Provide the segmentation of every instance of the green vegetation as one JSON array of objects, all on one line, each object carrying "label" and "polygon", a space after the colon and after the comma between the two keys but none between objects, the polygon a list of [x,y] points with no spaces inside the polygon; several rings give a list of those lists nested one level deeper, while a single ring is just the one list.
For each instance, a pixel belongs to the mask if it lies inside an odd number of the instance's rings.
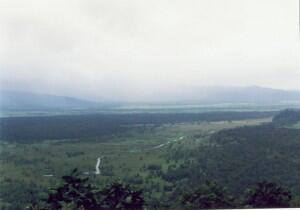
[{"label": "green vegetation", "polygon": [[300,121],[300,110],[294,109],[287,109],[283,111],[276,115],[275,116],[273,119],[273,123],[278,125],[287,126],[299,123]]},{"label": "green vegetation", "polygon": [[217,209],[232,208],[236,206],[238,206],[235,202],[234,198],[227,193],[226,189],[220,186],[219,186],[214,182],[206,182],[206,183],[202,185],[195,191],[189,194],[185,194],[183,197],[182,202],[185,207],[193,209]]},{"label": "green vegetation", "polygon": [[[81,178],[76,168],[69,176],[63,176],[64,181],[62,185],[49,194],[47,199],[32,203],[26,208],[30,210],[50,210],[65,209],[74,210],[78,209],[85,210],[104,210],[108,209],[123,210],[137,210],[144,209],[144,207],[157,208],[164,208],[164,206],[150,206],[145,203],[142,195],[142,191],[136,191],[131,189],[130,186],[119,183],[114,183],[102,190],[91,186],[88,182],[88,178]],[[243,207],[252,208],[290,207],[292,196],[289,190],[274,183],[270,182],[260,182],[256,184],[256,186],[246,190],[242,196],[235,198],[229,194],[225,188],[220,186],[216,183],[207,181],[205,184],[201,185],[198,189],[193,192],[184,194],[181,198],[181,205],[171,207],[175,209],[181,208],[188,209],[208,209],[245,208]]]},{"label": "green vegetation", "polygon": [[295,193],[300,194],[300,185],[299,187],[300,176],[296,175],[300,173],[300,163],[298,159],[300,155],[300,130],[277,127],[270,125],[243,127],[221,131],[212,135],[207,141],[203,141],[202,146],[192,148],[188,150],[182,147],[173,147],[168,155],[168,160],[181,162],[180,167],[176,167],[165,174],[165,179],[180,183],[186,177],[190,177],[185,181],[187,186],[193,187],[196,183],[203,182],[207,179],[213,179],[222,185],[226,185],[235,195],[241,193],[241,190],[250,186],[261,180],[268,180],[280,183],[290,187]]},{"label": "green vegetation", "polygon": [[287,127],[295,129],[300,129],[300,120],[299,122],[294,124],[290,126]]},{"label": "green vegetation", "polygon": [[[216,206],[220,205],[213,201],[220,195],[225,199],[221,203],[224,207],[235,206],[255,206],[249,199],[255,190],[245,194],[243,198],[238,197],[245,190],[264,180],[288,187],[294,196],[291,202],[289,196],[281,198],[279,202],[288,201],[289,205],[298,206],[298,197],[300,193],[300,161],[300,130],[291,128],[273,123],[268,114],[261,113],[255,117],[247,115],[235,116],[238,120],[234,120],[231,115],[222,115],[218,118],[213,114],[208,114],[210,121],[193,121],[183,122],[171,115],[163,121],[153,122],[158,119],[151,115],[143,121],[139,118],[127,118],[118,128],[118,133],[112,130],[108,133],[97,133],[96,128],[103,129],[98,117],[74,118],[41,118],[30,126],[24,125],[37,119],[29,118],[16,118],[11,121],[2,121],[1,126],[5,125],[13,129],[12,125],[18,125],[20,130],[25,127],[32,130],[47,129],[40,133],[50,133],[54,130],[56,121],[59,135],[64,135],[64,126],[67,131],[86,132],[75,119],[85,119],[87,124],[86,129],[95,128],[95,136],[83,136],[75,138],[42,139],[38,140],[20,139],[21,133],[11,139],[2,139],[0,146],[0,171],[1,175],[0,184],[1,209],[21,209],[31,204],[39,203],[41,199],[47,199],[51,188],[58,189],[67,181],[59,179],[72,169],[77,167],[89,180],[88,184],[83,182],[84,190],[90,191],[89,184],[96,187],[99,192],[113,186],[127,191],[126,184],[130,185],[130,192],[142,190],[142,197],[148,208],[159,208],[174,209],[182,207],[183,195],[189,192],[197,196],[185,197],[184,207],[189,208],[199,204],[202,198],[212,202],[206,205]],[[96,161],[97,157],[101,157],[100,175],[94,175]],[[73,203],[67,203],[65,209],[75,208]],[[122,182],[126,185],[109,185]],[[207,180],[217,181],[208,184]],[[109,191],[105,190],[105,195],[109,195]],[[120,119],[107,117],[107,119]],[[205,196],[201,197],[204,191]]]},{"label": "green vegetation", "polygon": [[205,113],[199,113],[195,114],[187,113],[150,114],[149,113],[139,114],[123,114],[121,115],[113,114],[68,116],[35,117],[24,117],[2,118],[0,122],[1,131],[0,136],[0,140],[28,143],[35,141],[58,139],[80,139],[84,140],[89,139],[94,139],[106,135],[117,135],[122,133],[127,130],[128,126],[137,125],[159,125],[169,123],[178,123],[204,121],[214,122],[215,121],[226,121],[249,119],[265,118],[274,115],[274,112],[209,112]]},{"label": "green vegetation", "polygon": [[30,204],[29,209],[43,209],[48,210],[63,209],[73,209],[94,210],[101,209],[99,210],[112,209],[118,210],[125,209],[130,209],[135,210],[142,209],[144,205],[144,201],[141,196],[141,192],[137,191],[131,190],[129,186],[124,185],[120,183],[114,183],[110,186],[101,190],[92,187],[88,182],[88,178],[81,178],[79,173],[77,169],[74,169],[70,175],[62,177],[63,181],[63,185],[59,187],[49,194],[45,202],[41,201]]},{"label": "green vegetation", "polygon": [[261,182],[257,183],[255,187],[246,191],[246,194],[244,202],[247,207],[256,208],[286,208],[290,206],[290,202],[292,198],[291,192],[287,189],[277,185],[278,184],[274,183],[263,181],[265,182]]}]

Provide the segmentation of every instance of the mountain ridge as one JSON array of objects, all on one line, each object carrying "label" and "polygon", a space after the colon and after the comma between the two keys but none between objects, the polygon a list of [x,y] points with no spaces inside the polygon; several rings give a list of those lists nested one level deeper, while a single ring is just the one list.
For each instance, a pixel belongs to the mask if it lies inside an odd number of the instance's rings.
[{"label": "mountain ridge", "polygon": [[207,104],[238,103],[261,104],[275,104],[287,102],[300,102],[300,91],[292,90],[294,91],[269,88],[255,86],[250,86],[246,87],[197,87],[178,89],[170,91],[171,92],[162,91],[153,98],[149,100],[132,101],[124,99],[114,100],[93,101],[67,96],[59,96],[48,94],[44,94],[21,91],[0,90],[0,110],[37,110],[60,109],[89,109],[106,108],[121,104],[147,103],[168,104],[176,103],[181,104],[187,103],[196,104]]},{"label": "mountain ridge", "polygon": [[67,96],[60,96],[48,94],[42,94],[30,92],[20,91],[2,90],[0,93],[0,110],[37,110],[60,109],[83,109],[94,108],[102,105],[101,103],[92,101],[85,100],[73,97]]}]

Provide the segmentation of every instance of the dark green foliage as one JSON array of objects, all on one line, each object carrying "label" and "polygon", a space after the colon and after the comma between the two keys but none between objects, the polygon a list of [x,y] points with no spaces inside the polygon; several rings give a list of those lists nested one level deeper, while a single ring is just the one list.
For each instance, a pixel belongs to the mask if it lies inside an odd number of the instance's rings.
[{"label": "dark green foliage", "polygon": [[24,117],[1,118],[0,123],[0,140],[28,143],[35,140],[64,139],[93,138],[105,135],[118,134],[129,129],[121,125],[146,124],[153,124],[157,125],[165,123],[176,123],[202,121],[214,121],[235,120],[260,118],[273,116],[276,112],[208,112],[206,113],[179,113],[159,114],[155,113],[139,114],[98,114],[90,115],[70,116]]},{"label": "dark green foliage", "polygon": [[234,206],[234,198],[227,193],[226,189],[220,186],[219,186],[214,182],[206,182],[205,184],[201,185],[198,189],[191,193],[183,196],[182,203],[185,207],[193,209],[206,209],[229,208],[233,208]]},{"label": "dark green foliage", "polygon": [[214,180],[221,185],[227,186],[230,191],[235,195],[242,193],[242,190],[254,184],[260,180],[268,180],[274,182],[280,182],[291,189],[298,194],[300,193],[300,163],[299,159],[300,155],[300,129],[294,129],[284,128],[268,124],[270,125],[253,126],[243,127],[221,131],[215,134],[204,144],[198,147],[187,149],[179,147],[175,147],[169,150],[168,157],[171,161],[178,161],[183,162],[178,166],[169,168],[162,174],[162,178],[179,186],[180,182],[186,179],[190,180],[186,184],[191,187],[198,183],[203,183],[209,179]]},{"label": "dark green foliage", "polygon": [[95,194],[91,186],[87,181],[89,180],[86,178],[80,178],[79,173],[76,168],[74,169],[71,174],[72,175],[62,177],[64,181],[64,185],[58,188],[57,188],[54,192],[50,194],[47,200],[50,209],[61,209],[64,204],[70,204],[70,203],[74,204],[77,209],[81,207],[88,210],[91,209],[97,209],[98,205]]},{"label": "dark green foliage", "polygon": [[280,125],[290,125],[296,123],[300,121],[300,110],[296,109],[287,109],[283,111],[282,111],[276,115],[275,115],[273,119],[273,123]]},{"label": "dark green foliage", "polygon": [[[259,180],[268,180],[282,183],[300,193],[300,187],[298,183],[300,182],[300,162],[298,160],[300,153],[300,130],[295,129],[281,128],[271,125],[264,125],[260,126],[245,127],[222,131],[216,134],[211,139],[216,145],[203,150],[198,156],[198,161],[201,165],[200,168],[204,170],[206,174],[221,184],[225,184],[237,194],[242,192],[240,190],[254,184]],[[207,161],[208,156],[211,159]]]},{"label": "dark green foliage", "polygon": [[147,168],[149,170],[153,170],[153,171],[157,170],[161,170],[161,165],[154,164],[150,164]]},{"label": "dark green foliage", "polygon": [[290,191],[274,183],[263,181],[265,182],[259,182],[254,188],[247,190],[244,203],[247,207],[258,208],[284,208],[289,207],[292,196]]},{"label": "dark green foliage", "polygon": [[126,181],[126,183],[137,185],[139,185],[143,184],[143,177],[138,174],[136,174],[136,175],[128,177],[127,176],[124,180]]},{"label": "dark green foliage", "polygon": [[[226,186],[236,198],[247,188],[254,185],[257,181],[264,180],[281,183],[293,191],[296,195],[300,195],[300,129],[293,129],[274,123],[257,126],[243,127],[225,130],[208,135],[200,132],[193,144],[191,135],[186,138],[188,146],[184,141],[168,145],[160,150],[167,149],[167,153],[164,154],[168,161],[166,165],[153,161],[154,165],[149,163],[145,164],[144,169],[139,175],[135,173],[122,174],[122,179],[126,183],[142,187],[148,207],[165,205],[170,204],[172,208],[177,206],[172,204],[188,190],[205,183],[205,180],[214,180],[222,186]],[[1,186],[4,190],[0,191],[0,196],[4,204],[11,204],[11,209],[20,209],[30,202],[35,203],[37,199],[46,188],[41,189],[30,182],[14,183],[14,180]],[[67,196],[76,195],[74,200],[62,201],[57,200],[57,204],[61,204],[61,208],[74,209],[83,204],[82,200],[86,199],[90,202],[93,197],[96,201],[97,208],[109,208],[108,203],[102,206],[102,201],[106,196],[98,189],[88,188],[88,182],[82,182],[83,190],[92,191],[93,196],[71,194]],[[50,136],[52,131],[59,136],[60,123],[64,121],[66,128],[66,135],[72,133],[76,136],[88,132],[84,127],[80,130],[81,116],[76,119],[57,121],[59,129],[54,130],[56,117],[48,129]],[[16,164],[29,165],[35,164],[33,159],[17,159],[13,155],[5,156],[2,151],[2,161],[10,161]],[[112,176],[115,171],[108,165],[104,165],[102,176]],[[70,159],[82,155],[81,150],[75,151],[70,150],[66,154]],[[142,121],[134,118],[130,123],[150,121],[150,117]],[[100,123],[92,129],[100,128],[97,135],[102,133],[102,124]],[[89,127],[98,121],[84,121],[91,124],[84,125]],[[119,124],[112,121],[105,121],[111,123],[118,129]],[[48,126],[47,118],[44,123],[40,121],[42,127]],[[26,120],[16,126],[21,127]],[[128,200],[120,203],[127,205]],[[23,135],[33,135],[27,132]],[[73,121],[68,128],[69,121]],[[48,169],[52,174],[52,167]],[[113,133],[114,129],[107,131]],[[38,126],[36,132],[40,132]],[[15,185],[20,187],[9,187]],[[0,121],[0,126],[4,125]]]},{"label": "dark green foliage", "polygon": [[54,192],[51,192],[45,202],[38,202],[40,203],[33,202],[31,206],[27,209],[33,210],[38,209],[51,210],[64,209],[77,210],[75,209],[89,210],[112,210],[110,209],[119,210],[136,210],[143,209],[144,204],[144,200],[142,196],[142,191],[136,191],[132,190],[129,186],[118,183],[114,183],[108,187],[102,190],[97,189],[92,187],[88,182],[88,178],[81,178],[79,173],[77,169],[74,169],[71,174],[72,175],[62,177],[63,181],[63,185],[54,190]]},{"label": "dark green foliage", "polygon": [[[20,182],[18,181],[12,180],[13,183],[14,181],[14,185],[9,184],[5,184],[1,185],[0,192],[0,196],[1,200],[0,205],[0,209],[7,209],[14,210],[23,209],[24,205],[28,205],[29,203],[34,204],[38,203],[39,202],[39,198],[46,196],[47,196],[47,192],[44,191],[44,189],[33,182],[29,183]],[[7,205],[3,205],[5,200],[6,204],[7,202]],[[20,186],[22,187],[17,187]]]},{"label": "dark green foliage", "polygon": [[[67,210],[75,210],[79,209],[84,210],[140,210],[147,206],[152,208],[150,209],[170,209],[171,206],[161,200],[153,200],[146,204],[142,196],[142,191],[137,191],[130,189],[130,187],[117,182],[101,190],[97,190],[89,185],[86,178],[80,178],[79,173],[76,169],[68,176],[63,177],[64,182],[63,185],[50,194],[46,202],[40,202],[32,201],[32,205],[26,209],[31,210],[54,210],[58,209]],[[252,207],[256,208],[289,207],[292,197],[290,191],[271,182],[261,182],[251,189],[246,191],[243,201],[236,199],[227,192],[226,188],[218,185],[214,182],[205,181],[207,182],[201,185],[198,189],[190,193],[183,195],[181,201],[183,208],[190,209],[202,209],[235,208]],[[176,204],[176,200],[173,200],[172,205],[177,208]]]},{"label": "dark green foliage", "polygon": [[120,183],[113,183],[110,187],[106,188],[100,192],[101,201],[100,204],[101,208],[105,209],[126,210],[136,210],[143,209],[144,204],[144,200],[142,197],[142,192],[140,191],[136,191],[132,190],[127,186]]},{"label": "dark green foliage", "polygon": [[165,181],[172,182],[182,179],[187,178],[185,177],[190,177],[191,173],[189,168],[185,167],[179,167],[181,168],[177,167],[179,168],[168,168],[167,172],[163,174],[162,173],[162,177]]}]

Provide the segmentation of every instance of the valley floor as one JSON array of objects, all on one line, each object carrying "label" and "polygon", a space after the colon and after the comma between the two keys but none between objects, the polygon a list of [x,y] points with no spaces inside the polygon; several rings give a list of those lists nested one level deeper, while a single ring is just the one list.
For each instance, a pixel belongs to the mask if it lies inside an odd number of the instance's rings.
[{"label": "valley floor", "polygon": [[[77,168],[86,176],[88,176],[95,183],[103,186],[115,180],[121,180],[126,183],[129,183],[137,188],[143,188],[145,197],[149,201],[154,203],[157,199],[162,201],[167,194],[171,194],[172,190],[175,186],[171,179],[164,179],[163,175],[172,169],[180,167],[183,163],[181,159],[178,160],[170,158],[171,151],[176,153],[177,148],[190,150],[209,141],[209,137],[220,130],[250,125],[258,125],[264,123],[270,122],[272,118],[265,118],[261,119],[254,119],[234,121],[204,122],[152,125],[133,125],[122,134],[108,135],[95,139],[88,139],[84,140],[72,139],[44,141],[32,143],[13,143],[1,142],[0,147],[1,151],[0,156],[0,168],[1,180],[0,184],[1,192],[1,202],[3,206],[8,206],[12,204],[18,207],[30,202],[37,197],[43,197],[48,191],[48,189],[59,185],[61,176],[69,173],[72,169]],[[100,175],[95,175],[95,165],[98,157],[101,157]]]}]

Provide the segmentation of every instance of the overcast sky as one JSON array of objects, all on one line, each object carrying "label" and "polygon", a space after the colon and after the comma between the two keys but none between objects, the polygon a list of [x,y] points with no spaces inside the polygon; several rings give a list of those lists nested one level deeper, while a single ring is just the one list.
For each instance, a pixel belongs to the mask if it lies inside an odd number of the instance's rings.
[{"label": "overcast sky", "polygon": [[298,0],[139,0],[0,0],[0,76],[2,88],[23,90],[96,99],[126,98],[130,99],[145,98],[152,94],[177,88],[203,86],[242,86],[255,85],[285,89],[300,89],[300,60]]}]

